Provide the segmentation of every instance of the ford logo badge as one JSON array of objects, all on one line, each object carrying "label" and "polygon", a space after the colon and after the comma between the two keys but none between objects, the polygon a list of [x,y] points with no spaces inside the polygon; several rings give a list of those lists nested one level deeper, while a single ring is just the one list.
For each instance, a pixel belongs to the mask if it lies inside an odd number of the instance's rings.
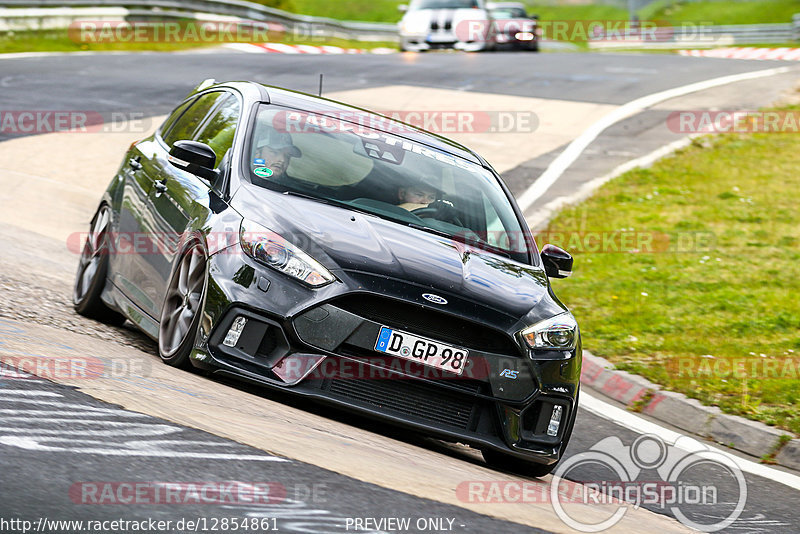
[{"label": "ford logo badge", "polygon": [[427,293],[422,295],[426,300],[435,304],[442,305],[447,305],[448,301],[442,297],[434,294]]}]

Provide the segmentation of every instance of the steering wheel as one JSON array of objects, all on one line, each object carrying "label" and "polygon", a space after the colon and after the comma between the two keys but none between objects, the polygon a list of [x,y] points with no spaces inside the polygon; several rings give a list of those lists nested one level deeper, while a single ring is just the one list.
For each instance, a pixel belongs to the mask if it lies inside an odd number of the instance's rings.
[{"label": "steering wheel", "polygon": [[[419,208],[411,211],[411,213],[421,218],[432,218],[454,224],[463,227],[464,225],[459,218],[456,211],[451,204],[442,203],[437,201],[438,206]],[[447,206],[447,208],[442,208],[442,206]]]}]

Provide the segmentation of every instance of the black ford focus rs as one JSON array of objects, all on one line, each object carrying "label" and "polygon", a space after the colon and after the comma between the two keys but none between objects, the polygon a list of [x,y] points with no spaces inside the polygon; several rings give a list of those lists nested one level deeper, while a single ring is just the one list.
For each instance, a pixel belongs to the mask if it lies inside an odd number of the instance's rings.
[{"label": "black ford focus rs", "polygon": [[445,440],[461,442],[480,449],[489,464],[538,476],[551,472],[566,447],[575,420],[581,365],[581,340],[576,320],[552,292],[549,278],[565,278],[572,270],[572,257],[549,244],[540,253],[512,196],[491,166],[477,154],[449,140],[375,114],[322,98],[248,82],[216,84],[208,80],[193,91],[152,136],[133,144],[100,202],[82,251],[73,293],[78,313],[114,324],[129,320],[157,342],[162,361],[174,366],[193,366],[321,400]]}]

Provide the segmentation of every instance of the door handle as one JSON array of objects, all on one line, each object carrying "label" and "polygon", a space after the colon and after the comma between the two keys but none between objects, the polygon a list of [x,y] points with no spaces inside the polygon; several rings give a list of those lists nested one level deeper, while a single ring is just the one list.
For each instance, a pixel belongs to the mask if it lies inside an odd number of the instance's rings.
[{"label": "door handle", "polygon": [[129,159],[129,165],[132,169],[137,171],[142,169],[142,165],[140,162],[140,157],[136,156],[138,157]]},{"label": "door handle", "polygon": [[161,194],[167,192],[168,188],[166,183],[166,179],[162,180],[159,180],[154,183],[157,194]]}]

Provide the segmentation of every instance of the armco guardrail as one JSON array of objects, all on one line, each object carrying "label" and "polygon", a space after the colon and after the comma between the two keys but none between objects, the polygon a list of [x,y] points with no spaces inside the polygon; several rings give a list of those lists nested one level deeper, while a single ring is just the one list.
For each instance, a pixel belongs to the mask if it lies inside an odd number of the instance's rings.
[{"label": "armco guardrail", "polygon": [[[45,9],[72,8],[96,9],[101,8],[127,9],[127,18],[179,18],[183,16],[198,18],[198,14],[232,17],[244,20],[279,23],[298,35],[332,37],[365,41],[394,41],[398,39],[397,28],[395,24],[342,21],[332,19],[299,15],[241,0],[95,0],[90,2],[86,0],[0,0],[0,6],[15,8],[35,8],[40,11],[29,15],[31,21],[38,21],[40,28],[52,28],[70,16],[61,10],[52,12],[53,20],[49,20]],[[706,47],[724,45],[800,41],[800,14],[796,14],[792,23],[719,26],[695,26],[667,28],[660,28],[658,32],[664,32],[664,37],[651,41],[622,40],[590,42],[592,48],[632,48]],[[26,16],[17,14],[14,18],[18,21]],[[3,31],[2,16],[0,12],[0,31]],[[11,15],[6,15],[6,20],[11,20]]]},{"label": "armco guardrail", "polygon": [[737,44],[782,43],[800,39],[800,16],[795,16],[793,23],[781,24],[733,25],[701,26],[686,24],[682,26],[678,25],[671,27],[660,27],[649,33],[645,33],[646,37],[641,39],[636,37],[593,41],[588,44],[592,48],[636,48],[645,49],[698,48],[718,46],[728,46]]},{"label": "armco guardrail", "polygon": [[[148,14],[171,18],[183,13],[194,19],[193,14],[211,14],[238,18],[243,20],[281,23],[289,30],[300,34],[312,32],[316,36],[336,37],[366,41],[397,41],[398,35],[396,24],[343,21],[295,14],[249,2],[237,0],[94,0],[0,0],[0,6],[11,8],[57,9],[62,8],[127,8],[131,15],[144,16]],[[41,11],[31,17],[41,19],[48,16]],[[62,10],[54,16],[63,19],[65,15]]]},{"label": "armco guardrail", "polygon": [[800,41],[800,13],[793,15],[793,17],[794,35],[793,40],[798,41]]}]

